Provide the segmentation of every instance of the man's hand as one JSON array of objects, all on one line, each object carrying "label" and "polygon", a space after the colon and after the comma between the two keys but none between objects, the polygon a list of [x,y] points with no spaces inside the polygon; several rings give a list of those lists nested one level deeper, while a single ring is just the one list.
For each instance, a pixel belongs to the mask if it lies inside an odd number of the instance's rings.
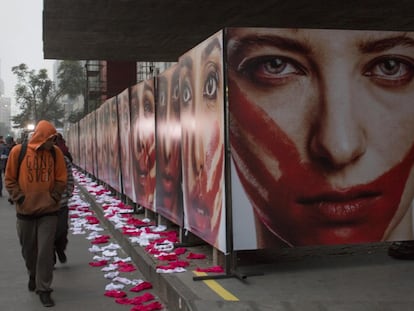
[{"label": "man's hand", "polygon": [[20,205],[24,202],[25,198],[25,196],[21,196],[17,201],[18,204]]}]

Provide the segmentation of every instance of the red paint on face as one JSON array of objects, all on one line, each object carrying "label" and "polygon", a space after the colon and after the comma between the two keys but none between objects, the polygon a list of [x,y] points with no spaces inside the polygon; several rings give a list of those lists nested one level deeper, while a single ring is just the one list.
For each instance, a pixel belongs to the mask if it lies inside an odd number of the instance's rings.
[{"label": "red paint on face", "polygon": [[[159,137],[161,143],[159,147],[159,156],[157,164],[160,175],[161,183],[160,182],[161,191],[160,195],[162,202],[162,208],[168,210],[170,215],[175,219],[179,217],[178,212],[178,197],[180,192],[179,188],[181,187],[180,180],[181,159],[180,142],[177,138],[172,135],[169,135],[167,131],[162,137]],[[181,125],[173,120],[167,121],[168,122],[172,123],[171,128],[179,126]],[[171,146],[168,149],[166,148],[167,140],[169,140],[168,144]]]},{"label": "red paint on face", "polygon": [[[206,151],[203,168],[198,172],[194,169],[194,165],[190,165],[187,174],[192,174],[193,183],[191,188],[186,195],[186,204],[192,208],[188,210],[188,218],[189,226],[195,231],[199,233],[200,237],[215,245],[219,227],[220,221],[213,221],[213,213],[217,213],[220,215],[222,207],[221,199],[223,183],[222,183],[224,160],[224,146],[220,139],[220,125],[216,120],[211,128],[213,132],[205,151]],[[190,150],[190,154],[186,154],[187,159],[184,163],[196,163],[196,153]],[[217,165],[213,166],[213,158],[218,152],[220,156]],[[208,187],[207,181],[210,175],[211,188]],[[196,139],[196,138],[189,135],[189,139]],[[191,179],[187,176],[187,180]]]},{"label": "red paint on face", "polygon": [[152,197],[155,186],[155,177],[151,176],[151,172],[154,168],[156,155],[155,154],[155,148],[151,145],[153,145],[153,140],[149,139],[147,141],[143,142],[139,150],[139,157],[137,163],[138,164],[136,170],[138,175],[138,179],[137,190],[138,196],[142,201],[144,206],[151,206],[153,202],[152,201]]},{"label": "red paint on face", "polygon": [[[234,83],[230,83],[230,139],[232,150],[240,157],[240,164],[235,159],[235,165],[242,184],[254,208],[256,214],[269,230],[292,245],[342,244],[381,241],[385,231],[398,208],[409,173],[414,161],[414,146],[398,164],[368,184],[360,184],[344,189],[336,189],[323,177],[328,175],[328,170],[324,171],[323,163],[303,162],[293,142],[271,118],[259,107],[247,99]],[[266,154],[277,160],[282,177],[275,179],[262,159],[258,159],[253,150],[266,150]],[[252,176],[267,190],[267,195],[261,195],[261,190],[251,184]],[[247,135],[254,136],[253,142],[249,147],[247,143]],[[245,173],[250,170],[250,176]]]},{"label": "red paint on face", "polygon": [[179,70],[176,68],[165,75],[160,81],[158,90],[159,92],[158,96],[159,100],[157,114],[157,161],[156,165],[157,173],[157,210],[165,216],[176,223],[182,223],[181,196],[181,130],[179,104],[179,83],[178,78]]},{"label": "red paint on face", "polygon": [[152,79],[139,84],[131,90],[131,115],[133,120],[131,126],[132,133],[133,159],[133,174],[136,202],[141,205],[152,210],[154,209],[153,203],[154,199],[155,179],[155,163],[156,159],[155,146],[155,130],[154,97]]}]

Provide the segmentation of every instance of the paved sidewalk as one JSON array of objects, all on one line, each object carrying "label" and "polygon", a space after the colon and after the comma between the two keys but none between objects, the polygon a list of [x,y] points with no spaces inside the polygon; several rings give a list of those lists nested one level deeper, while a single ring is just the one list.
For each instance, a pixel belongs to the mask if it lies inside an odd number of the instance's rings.
[{"label": "paved sidewalk", "polygon": [[[211,250],[208,246],[188,247],[189,251],[196,253],[204,252],[209,256],[202,262],[192,263],[185,273],[159,274],[154,271],[158,262],[138,245],[132,245],[127,238],[104,217],[101,206],[94,201],[94,197],[83,188],[83,192],[91,203],[101,221],[106,224],[114,237],[141,270],[146,279],[153,283],[162,300],[167,301],[170,310],[212,311],[219,310],[296,311],[414,311],[414,261],[401,261],[390,258],[387,254],[387,249],[390,243],[381,243],[347,246],[297,248],[280,250],[273,253],[274,264],[253,265],[253,261],[260,259],[259,254],[252,254],[250,265],[240,266],[240,272],[251,276],[243,280],[232,277],[218,280],[194,281],[192,271],[198,266],[212,266]],[[136,218],[144,218],[141,214]]]},{"label": "paved sidewalk", "polygon": [[[46,308],[55,311],[128,311],[132,309],[132,305],[122,305],[115,303],[114,298],[104,296],[106,285],[111,281],[103,277],[104,273],[98,268],[89,266],[89,262],[93,261],[93,255],[88,250],[91,246],[91,242],[87,240],[85,235],[74,235],[70,233],[67,254],[68,260],[66,264],[57,263],[52,286],[54,290],[52,296],[56,304],[53,308]],[[20,251],[16,230],[16,219],[14,206],[7,203],[7,197],[3,195],[0,199],[0,244],[1,248],[0,255],[0,311],[38,311],[45,310],[36,294],[27,290],[28,277]],[[143,279],[142,274],[137,270],[124,276],[136,279]],[[105,229],[101,234],[110,234]],[[126,257],[122,250],[119,256]],[[111,237],[111,242],[116,243]],[[150,291],[156,296],[155,291]],[[132,292],[127,294],[132,297]]]}]

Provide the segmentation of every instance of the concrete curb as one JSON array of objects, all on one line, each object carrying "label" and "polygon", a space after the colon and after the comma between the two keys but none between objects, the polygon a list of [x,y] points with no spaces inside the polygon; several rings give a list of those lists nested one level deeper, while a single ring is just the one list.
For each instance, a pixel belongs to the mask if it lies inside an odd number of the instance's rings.
[{"label": "concrete curb", "polygon": [[92,195],[83,187],[78,184],[77,185],[87,202],[91,204],[91,206],[100,222],[107,228],[113,237],[131,259],[145,277],[147,281],[151,282],[158,295],[163,301],[168,302],[168,309],[171,310],[196,311],[198,303],[194,303],[194,301],[202,300],[180,280],[172,274],[161,274],[156,272],[156,263],[152,257],[146,253],[144,249],[138,245],[135,246],[131,244],[127,237],[114,227],[113,223],[104,217],[103,208],[97,203]]}]

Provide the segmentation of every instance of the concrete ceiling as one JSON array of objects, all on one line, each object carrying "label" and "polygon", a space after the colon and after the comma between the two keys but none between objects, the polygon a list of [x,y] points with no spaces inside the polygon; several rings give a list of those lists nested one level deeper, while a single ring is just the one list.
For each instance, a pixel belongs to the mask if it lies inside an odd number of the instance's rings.
[{"label": "concrete ceiling", "polygon": [[414,0],[270,0],[44,0],[43,23],[43,49],[45,59],[111,60],[160,61],[177,61],[178,57],[210,35],[223,28],[233,26],[326,28],[349,29],[414,30]]}]

